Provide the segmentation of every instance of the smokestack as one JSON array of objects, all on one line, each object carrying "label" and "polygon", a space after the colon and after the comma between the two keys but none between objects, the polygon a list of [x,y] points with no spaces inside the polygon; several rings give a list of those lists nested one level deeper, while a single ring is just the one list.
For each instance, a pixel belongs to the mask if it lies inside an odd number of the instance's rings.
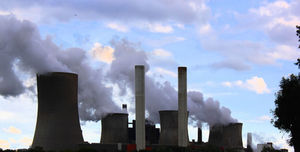
[{"label": "smokestack", "polygon": [[181,147],[187,147],[188,142],[188,138],[186,135],[188,134],[187,127],[188,123],[187,104],[187,68],[185,67],[178,67],[178,146]]},{"label": "smokestack", "polygon": [[126,111],[127,111],[127,104],[122,104],[122,109]]},{"label": "smokestack", "polygon": [[209,144],[214,145],[219,147],[230,148],[234,148],[241,149],[243,148],[242,139],[242,123],[231,123],[227,125],[217,125],[210,127],[209,141],[208,142]]},{"label": "smokestack", "polygon": [[253,152],[252,145],[252,133],[247,133],[247,152]]},{"label": "smokestack", "polygon": [[145,107],[145,77],[144,66],[142,65],[136,65],[135,68],[135,91],[136,117],[136,148],[137,150],[141,150],[145,149]]},{"label": "smokestack", "polygon": [[198,129],[198,143],[202,143],[202,130],[199,126]]},{"label": "smokestack", "polygon": [[247,133],[247,148],[252,146],[252,133]]},{"label": "smokestack", "polygon": [[[178,111],[174,110],[162,110],[164,111],[159,111],[160,117],[160,121],[161,131],[159,140],[159,144],[162,145],[166,145],[177,146],[178,144]],[[184,135],[188,138],[188,134]]]},{"label": "smokestack", "polygon": [[128,143],[128,114],[124,113],[111,113],[113,114],[109,114],[103,118],[102,117],[101,124],[102,124],[101,141],[102,144],[124,143]]},{"label": "smokestack", "polygon": [[41,147],[48,152],[49,150],[58,151],[69,149],[76,149],[78,144],[83,143],[82,131],[81,131],[78,114],[78,103],[77,98],[78,82],[78,78],[77,74],[57,72],[42,74],[37,74],[38,107],[38,111],[37,120],[33,142],[31,147]]}]

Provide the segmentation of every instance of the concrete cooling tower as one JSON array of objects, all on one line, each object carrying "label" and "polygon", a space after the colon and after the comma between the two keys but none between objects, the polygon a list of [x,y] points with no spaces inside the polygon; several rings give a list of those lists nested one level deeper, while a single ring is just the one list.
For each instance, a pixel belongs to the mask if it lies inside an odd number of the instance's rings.
[{"label": "concrete cooling tower", "polygon": [[[161,130],[159,142],[160,145],[170,145],[177,146],[178,144],[178,111],[172,110],[162,110],[164,111],[159,111],[160,117],[160,122]],[[186,136],[188,140],[188,135],[186,132]]]},{"label": "concrete cooling tower", "polygon": [[231,123],[227,125],[217,125],[210,127],[209,141],[208,142],[209,144],[214,145],[219,147],[228,148],[232,148],[239,149],[243,148],[242,139],[242,123]]},{"label": "concrete cooling tower", "polygon": [[101,138],[101,143],[103,144],[122,143],[128,143],[128,114],[124,113],[113,113],[105,116],[101,121],[102,125]]},{"label": "concrete cooling tower", "polygon": [[83,143],[83,139],[82,132],[80,126],[78,114],[78,103],[77,98],[78,82],[78,78],[77,74],[70,73],[52,72],[54,73],[38,74],[37,75],[38,107],[37,121],[35,131],[32,147],[41,147],[45,150],[52,150],[56,151],[68,149],[76,149],[78,144]]}]

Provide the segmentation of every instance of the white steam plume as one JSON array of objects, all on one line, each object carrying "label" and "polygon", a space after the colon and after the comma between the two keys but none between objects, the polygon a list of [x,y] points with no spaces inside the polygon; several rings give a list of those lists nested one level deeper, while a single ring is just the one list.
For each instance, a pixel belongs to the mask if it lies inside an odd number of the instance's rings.
[{"label": "white steam plume", "polygon": [[54,44],[50,38],[46,38],[45,40],[41,39],[40,34],[35,25],[28,21],[18,21],[15,17],[10,15],[11,16],[0,16],[0,79],[1,77],[0,86],[0,95],[5,96],[15,96],[24,92],[26,88],[23,85],[18,75],[19,73],[15,72],[15,67],[28,74],[34,77],[35,73],[54,72],[73,72],[79,74],[79,87],[78,91],[79,95],[79,112],[82,120],[99,120],[105,113],[115,111],[120,111],[120,107],[119,109],[112,100],[112,89],[107,87],[103,83],[103,75],[101,70],[93,70],[88,64],[88,59],[86,51],[78,48],[71,48],[64,50],[61,49]]},{"label": "white steam plume", "polygon": [[[150,67],[147,61],[147,56],[146,52],[142,51],[138,45],[133,43],[128,42],[128,41],[124,39],[118,41],[114,40],[110,43],[114,49],[114,54],[115,60],[112,61],[111,65],[110,70],[107,77],[110,78],[110,82],[117,84],[121,90],[119,95],[125,95],[129,89],[133,95],[134,91],[134,65],[140,64],[145,65],[145,73],[150,69]],[[188,94],[188,109],[190,113],[190,118],[200,127],[202,122],[206,122],[210,125],[219,124],[225,124],[238,121],[231,117],[231,112],[228,108],[220,107],[220,103],[216,101],[211,98],[204,100],[201,92],[195,91],[189,91]],[[159,123],[159,110],[173,110],[177,109],[177,91],[167,80],[163,83],[154,82],[156,81],[147,75],[145,75],[145,87],[146,109],[149,115],[149,119],[155,123]],[[134,113],[134,108],[130,110]]]},{"label": "white steam plume", "polygon": [[[15,96],[24,92],[26,88],[23,84],[15,69],[34,77],[35,73],[52,72],[73,72],[78,74],[79,78],[79,112],[81,120],[90,120],[99,121],[104,114],[111,112],[122,112],[112,99],[112,88],[106,87],[105,84],[110,83],[117,85],[120,90],[119,96],[123,96],[134,92],[134,66],[138,64],[145,65],[146,72],[151,68],[147,61],[147,56],[146,52],[142,51],[138,45],[124,40],[112,40],[111,45],[114,50],[114,59],[111,63],[108,72],[104,73],[103,70],[92,68],[89,64],[90,59],[87,52],[79,48],[71,48],[64,50],[56,46],[50,38],[42,39],[35,25],[28,21],[21,21],[17,20],[12,16],[0,16],[0,95],[5,96]],[[202,122],[206,122],[210,125],[218,123],[224,124],[237,121],[231,117],[230,110],[220,106],[219,102],[210,98],[206,100],[203,99],[202,93],[194,91],[188,92],[188,109],[190,112],[190,118],[200,126]],[[156,82],[152,77],[146,75],[145,79],[146,83],[146,109],[149,115],[149,119],[156,123],[159,123],[159,110],[172,110],[177,109],[177,91],[167,80],[163,83]],[[134,104],[133,99],[130,103]]]}]

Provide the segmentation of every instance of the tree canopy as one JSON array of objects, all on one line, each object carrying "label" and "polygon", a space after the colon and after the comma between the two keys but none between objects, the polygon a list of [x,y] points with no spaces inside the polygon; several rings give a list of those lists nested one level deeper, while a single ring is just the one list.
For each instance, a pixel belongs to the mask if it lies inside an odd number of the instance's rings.
[{"label": "tree canopy", "polygon": [[[275,105],[275,109],[271,112],[273,113],[273,117],[272,121],[273,125],[279,129],[289,133],[290,137],[289,144],[294,147],[295,152],[299,151],[299,141],[300,139],[299,134],[299,130],[300,126],[299,123],[300,109],[298,106],[300,102],[300,73],[297,75],[292,74],[288,77],[287,78],[283,77],[280,83],[280,89],[276,94]],[[296,34],[299,38],[299,42],[300,40],[300,26],[296,26],[297,30],[297,34]],[[298,58],[296,64],[300,70],[300,59]],[[299,47],[300,49],[300,44]]]}]

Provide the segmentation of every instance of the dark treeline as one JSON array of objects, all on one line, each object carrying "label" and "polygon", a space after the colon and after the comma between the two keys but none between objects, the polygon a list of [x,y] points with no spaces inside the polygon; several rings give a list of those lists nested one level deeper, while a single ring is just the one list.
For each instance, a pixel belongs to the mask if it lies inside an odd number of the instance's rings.
[{"label": "dark treeline", "polygon": [[[149,150],[140,150],[139,152],[237,152],[240,150],[230,149],[225,149],[213,146],[203,146],[199,147],[190,147],[186,148],[174,147],[167,147],[157,148]],[[24,149],[12,150],[9,149],[5,150],[1,150],[0,148],[0,152],[55,152],[53,151],[45,151],[41,148],[37,148],[33,149],[32,148],[28,149]],[[94,149],[82,149],[78,150],[69,150],[59,151],[62,152],[111,152],[109,151],[98,151]],[[127,150],[123,150],[125,151],[112,151],[115,152],[127,152]],[[129,151],[132,152],[136,152],[138,151]]]}]

